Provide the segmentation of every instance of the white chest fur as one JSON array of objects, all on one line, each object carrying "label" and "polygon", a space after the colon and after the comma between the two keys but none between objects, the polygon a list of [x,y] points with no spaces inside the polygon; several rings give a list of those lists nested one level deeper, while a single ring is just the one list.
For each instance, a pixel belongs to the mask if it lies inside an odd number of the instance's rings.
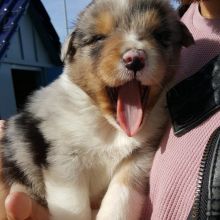
[{"label": "white chest fur", "polygon": [[[137,137],[129,138],[124,132],[115,128],[102,116],[97,107],[91,100],[88,95],[75,85],[70,82],[65,74],[60,79],[50,86],[41,91],[37,92],[35,96],[35,101],[29,106],[30,110],[38,117],[43,119],[40,127],[48,141],[50,142],[52,147],[49,149],[47,158],[49,165],[48,169],[44,170],[44,174],[47,190],[48,199],[54,204],[56,200],[60,206],[63,195],[70,194],[71,200],[80,192],[86,194],[87,200],[96,198],[105,192],[117,165],[125,158],[131,154],[133,150],[141,146],[144,141]],[[58,204],[51,207],[55,212],[58,208]],[[39,107],[44,105],[44,109]]]}]

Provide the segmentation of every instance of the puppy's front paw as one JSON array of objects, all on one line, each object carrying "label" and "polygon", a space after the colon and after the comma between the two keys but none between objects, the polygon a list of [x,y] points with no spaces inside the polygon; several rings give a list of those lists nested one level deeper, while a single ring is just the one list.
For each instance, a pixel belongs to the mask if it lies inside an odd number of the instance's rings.
[{"label": "puppy's front paw", "polygon": [[141,194],[133,189],[128,187],[125,185],[114,183],[115,184],[112,183],[108,189],[108,190],[102,202],[101,207],[97,215],[96,220],[139,220],[140,218],[144,202],[146,198],[144,194]]}]

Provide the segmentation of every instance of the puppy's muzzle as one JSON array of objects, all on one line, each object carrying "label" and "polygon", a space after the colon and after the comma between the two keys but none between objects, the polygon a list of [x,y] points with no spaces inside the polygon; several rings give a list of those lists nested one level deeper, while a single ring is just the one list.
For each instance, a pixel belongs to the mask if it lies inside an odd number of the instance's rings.
[{"label": "puppy's muzzle", "polygon": [[138,49],[131,49],[127,51],[123,54],[123,55],[122,59],[124,64],[127,69],[134,72],[135,74],[138,71],[142,70],[145,66],[146,62],[146,54],[144,50]]}]

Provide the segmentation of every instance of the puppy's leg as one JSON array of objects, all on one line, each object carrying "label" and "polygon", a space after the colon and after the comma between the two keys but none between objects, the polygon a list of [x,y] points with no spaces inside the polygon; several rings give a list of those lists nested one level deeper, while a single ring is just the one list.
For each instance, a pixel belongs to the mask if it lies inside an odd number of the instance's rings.
[{"label": "puppy's leg", "polygon": [[100,210],[98,213],[96,220],[137,220],[140,218],[142,207],[144,203],[145,199],[145,195],[138,192],[134,189],[130,187],[125,184],[121,183],[114,179],[111,183],[107,192],[105,196]]},{"label": "puppy's leg", "polygon": [[84,177],[80,177],[77,181],[72,182],[68,181],[60,181],[58,178],[54,179],[46,178],[46,187],[48,207],[50,211],[51,217],[52,220],[91,220],[91,211],[89,199],[89,190],[87,182]]},{"label": "puppy's leg", "polygon": [[154,153],[152,152],[147,156],[143,153],[141,156],[141,152],[136,152],[136,156],[135,154],[122,163],[113,177],[106,194],[102,202],[101,207],[99,211],[96,220],[136,220],[140,219],[143,209],[144,202],[145,202],[148,189],[149,171],[151,166],[152,158]]}]

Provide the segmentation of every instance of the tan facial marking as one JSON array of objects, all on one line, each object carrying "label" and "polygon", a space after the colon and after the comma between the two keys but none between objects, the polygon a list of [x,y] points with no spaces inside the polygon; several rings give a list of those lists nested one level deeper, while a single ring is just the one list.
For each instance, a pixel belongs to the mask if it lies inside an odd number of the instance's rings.
[{"label": "tan facial marking", "polygon": [[100,12],[99,16],[96,19],[96,32],[100,34],[106,35],[110,33],[113,29],[114,22],[113,18],[110,14],[109,12],[105,11],[101,12]]},{"label": "tan facial marking", "polygon": [[118,34],[119,35],[116,35],[106,42],[102,52],[102,57],[104,57],[105,58],[101,60],[99,68],[98,74],[100,74],[100,77],[106,84],[107,85],[111,87],[119,86],[121,82],[118,76],[118,66],[120,62],[121,58],[121,49],[123,46],[123,40],[122,36]]},{"label": "tan facial marking", "polygon": [[110,98],[109,98],[105,89],[102,90],[104,91],[100,91],[96,93],[96,97],[97,101],[98,102],[100,107],[105,115],[111,115],[113,112],[113,105],[111,103]]},{"label": "tan facial marking", "polygon": [[80,88],[84,90],[91,97],[94,102],[98,104],[102,112],[107,115],[112,114],[113,110],[113,107],[111,103],[105,87],[105,84],[98,78],[97,78],[93,72],[92,64],[88,65],[82,58],[81,62],[83,62],[83,66],[85,67],[81,73],[81,65],[79,66],[73,65],[73,64],[69,66],[73,70],[70,72],[73,72],[77,70],[78,74],[70,74],[70,79],[75,83],[80,86]]},{"label": "tan facial marking", "polygon": [[147,22],[147,24],[152,26],[154,27],[160,25],[161,21],[159,14],[158,16],[158,11],[156,10],[151,10],[149,11],[145,14],[145,18]]},{"label": "tan facial marking", "polygon": [[153,9],[152,10],[148,10],[144,15],[141,15],[142,18],[141,19],[143,23],[142,26],[143,24],[147,25],[147,29],[149,30],[154,29],[154,28],[159,26],[161,22],[160,16],[158,15],[158,11]]}]

